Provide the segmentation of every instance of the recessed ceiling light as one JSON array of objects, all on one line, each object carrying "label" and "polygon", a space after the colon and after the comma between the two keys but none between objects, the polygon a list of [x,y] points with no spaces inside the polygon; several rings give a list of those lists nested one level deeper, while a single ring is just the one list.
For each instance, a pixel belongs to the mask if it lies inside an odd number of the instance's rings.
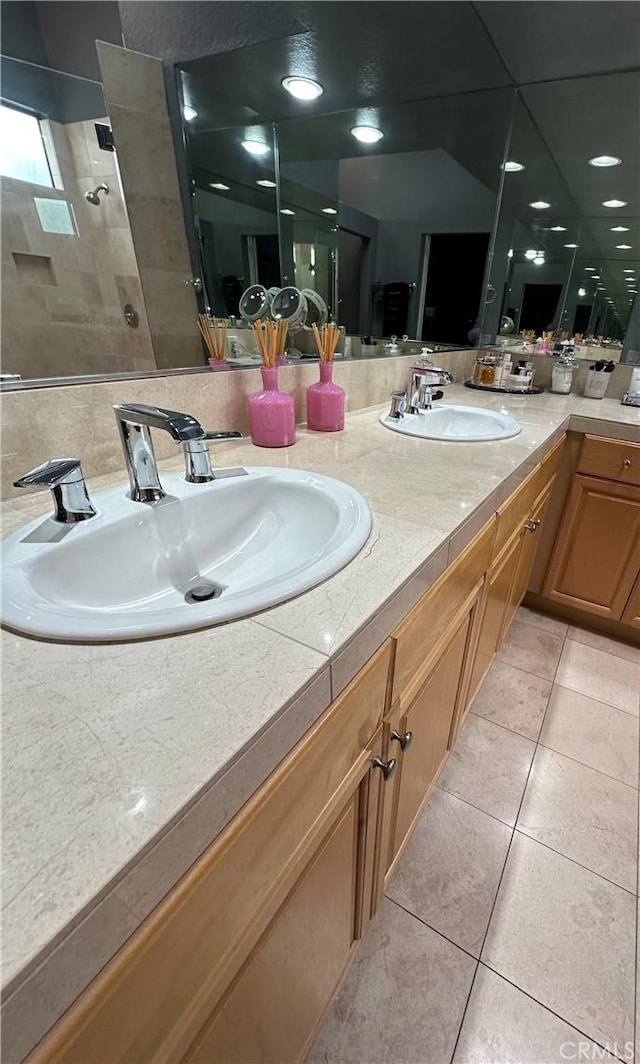
[{"label": "recessed ceiling light", "polygon": [[197,117],[198,113],[194,108],[189,105],[184,105],[183,110],[183,115],[186,121],[192,121]]},{"label": "recessed ceiling light", "polygon": [[578,248],[580,246],[574,243],[570,243],[564,245],[565,248],[574,249]]},{"label": "recessed ceiling light", "polygon": [[256,183],[260,186],[267,188],[276,188],[277,186],[276,182],[268,179],[259,179]]},{"label": "recessed ceiling light", "polygon": [[593,267],[584,267],[585,270],[589,272],[591,272],[595,270],[595,268]]},{"label": "recessed ceiling light", "polygon": [[592,280],[593,279],[599,280],[601,275],[595,274],[594,272]]},{"label": "recessed ceiling light", "polygon": [[566,232],[566,227],[558,225],[554,226],[552,226],[549,231],[558,232]]},{"label": "recessed ceiling light", "polygon": [[326,207],[322,209],[322,212],[328,215],[337,215],[338,211],[335,208],[331,207]]},{"label": "recessed ceiling light", "polygon": [[384,135],[382,131],[375,127],[363,125],[354,127],[351,129],[351,133],[354,138],[363,143],[375,143],[382,139]]},{"label": "recessed ceiling light", "polygon": [[318,98],[324,91],[321,84],[309,78],[297,76],[288,76],[283,79],[281,83],[284,89],[297,99],[309,101]]},{"label": "recessed ceiling light", "polygon": [[634,273],[636,269],[632,268],[626,268],[622,271],[625,273]]},{"label": "recessed ceiling light", "polygon": [[529,204],[529,206],[537,210],[547,209],[551,207],[551,204],[545,201],[539,200],[538,201],[534,201]]},{"label": "recessed ceiling light", "polygon": [[515,161],[508,161],[503,164],[503,169],[508,173],[521,171],[525,169],[525,165]]},{"label": "recessed ceiling light", "polygon": [[295,211],[291,209],[287,208],[282,208],[280,212],[281,214],[291,216],[295,215]]},{"label": "recessed ceiling light", "polygon": [[527,249],[524,254],[525,254],[525,258],[529,260],[534,260],[537,255],[537,251],[534,249]]},{"label": "recessed ceiling light", "polygon": [[269,146],[263,141],[252,139],[248,139],[243,141],[242,142],[242,147],[250,154],[257,156],[261,156],[265,154],[269,151]]},{"label": "recessed ceiling light", "polygon": [[621,245],[616,245],[616,249],[623,250],[628,250],[632,249],[632,245],[623,244],[619,244]]},{"label": "recessed ceiling light", "polygon": [[578,290],[578,296],[583,298],[586,294],[586,289],[582,287],[581,286]]},{"label": "recessed ceiling light", "polygon": [[513,258],[514,252],[512,248],[508,250],[507,257],[509,258]]},{"label": "recessed ceiling light", "polygon": [[604,286],[597,286],[597,290],[602,291],[606,291],[606,287]]},{"label": "recessed ceiling light", "polygon": [[630,231],[629,227],[621,226],[614,226],[616,227],[611,227],[611,231],[614,232],[626,232]]},{"label": "recessed ceiling light", "polygon": [[609,155],[601,155],[589,159],[589,165],[596,167],[611,167],[619,165],[623,162],[620,157]]},{"label": "recessed ceiling light", "polygon": [[541,265],[545,263],[545,259],[543,255],[535,255],[537,256],[533,259],[533,263],[537,265]]},{"label": "recessed ceiling light", "polygon": [[228,191],[231,187],[222,182],[210,182],[209,187],[216,190],[224,191]]},{"label": "recessed ceiling light", "polygon": [[627,201],[623,201],[618,199],[610,199],[612,200],[602,201],[602,206],[609,208],[619,208],[624,207],[628,205]]}]

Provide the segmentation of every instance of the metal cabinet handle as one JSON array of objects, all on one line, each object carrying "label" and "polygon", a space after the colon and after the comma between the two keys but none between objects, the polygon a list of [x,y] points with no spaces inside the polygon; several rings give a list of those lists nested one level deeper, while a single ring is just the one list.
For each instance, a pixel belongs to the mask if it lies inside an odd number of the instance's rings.
[{"label": "metal cabinet handle", "polygon": [[622,463],[622,467],[625,469],[629,469],[632,465],[633,464],[631,459],[625,458]]},{"label": "metal cabinet handle", "polygon": [[394,771],[396,766],[396,759],[392,758],[386,761],[377,756],[372,759],[372,766],[375,767],[380,768],[383,774],[384,779],[386,780],[390,778]]},{"label": "metal cabinet handle", "polygon": [[531,533],[535,533],[541,523],[541,518],[533,518],[525,523],[525,529]]},{"label": "metal cabinet handle", "polygon": [[412,732],[408,731],[403,734],[399,733],[396,729],[390,732],[390,739],[399,743],[402,750],[406,750],[411,744],[413,737]]}]

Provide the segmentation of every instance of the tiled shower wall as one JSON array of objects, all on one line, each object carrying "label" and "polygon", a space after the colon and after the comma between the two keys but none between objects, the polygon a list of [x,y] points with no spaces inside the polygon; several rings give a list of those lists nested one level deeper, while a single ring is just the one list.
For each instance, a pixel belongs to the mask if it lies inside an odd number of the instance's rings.
[{"label": "tiled shower wall", "polygon": [[163,64],[160,60],[109,44],[97,42],[104,95],[109,113],[128,210],[156,362],[158,369],[202,366],[204,359],[196,325],[197,305],[193,290],[185,281],[192,273],[185,232],[183,208],[178,180],[174,148],[164,85]]},{"label": "tiled shower wall", "polygon": [[[29,378],[156,369],[145,312],[131,233],[116,168],[115,154],[98,149],[93,120],[64,124],[51,121],[44,123],[45,138],[54,146],[56,189],[2,177],[2,268],[3,309],[2,322],[2,371]],[[67,201],[75,218],[77,235],[44,232],[34,204],[34,197]],[[103,180],[110,186],[110,195],[102,195],[99,207],[87,203],[83,194]],[[139,313],[139,328],[130,328],[123,319],[123,304],[132,303]]]}]

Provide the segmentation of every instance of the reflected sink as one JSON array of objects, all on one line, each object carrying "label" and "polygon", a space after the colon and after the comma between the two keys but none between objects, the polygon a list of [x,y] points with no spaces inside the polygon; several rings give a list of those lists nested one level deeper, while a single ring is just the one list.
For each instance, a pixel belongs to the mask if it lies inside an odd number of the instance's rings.
[{"label": "reflected sink", "polygon": [[303,592],[333,575],[354,557],[368,539],[372,518],[366,501],[347,484],[316,473],[278,468],[251,468],[197,487],[177,475],[163,477],[166,498],[153,505],[130,501],[123,486],[93,496],[99,516],[76,525],[63,525],[49,517],[37,519],[3,541],[1,621],[13,629],[44,638],[81,642],[121,641],[192,630],[251,615]]},{"label": "reflected sink", "polygon": [[394,431],[413,436],[442,441],[465,442],[476,442],[500,440],[518,435],[521,431],[521,426],[515,419],[506,413],[471,406],[439,405],[416,414],[407,414],[399,420],[382,413],[379,421],[386,427]]}]

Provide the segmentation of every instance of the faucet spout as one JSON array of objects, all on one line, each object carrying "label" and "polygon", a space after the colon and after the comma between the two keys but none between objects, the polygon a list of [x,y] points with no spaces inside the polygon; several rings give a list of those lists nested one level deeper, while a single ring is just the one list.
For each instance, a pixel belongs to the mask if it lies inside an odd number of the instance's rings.
[{"label": "faucet spout", "polygon": [[205,431],[197,420],[188,414],[162,408],[131,403],[114,405],[114,410],[128,471],[131,489],[130,496],[136,502],[155,503],[166,496],[160,482],[151,434],[151,428],[167,431],[174,441],[184,443],[207,438]]}]

